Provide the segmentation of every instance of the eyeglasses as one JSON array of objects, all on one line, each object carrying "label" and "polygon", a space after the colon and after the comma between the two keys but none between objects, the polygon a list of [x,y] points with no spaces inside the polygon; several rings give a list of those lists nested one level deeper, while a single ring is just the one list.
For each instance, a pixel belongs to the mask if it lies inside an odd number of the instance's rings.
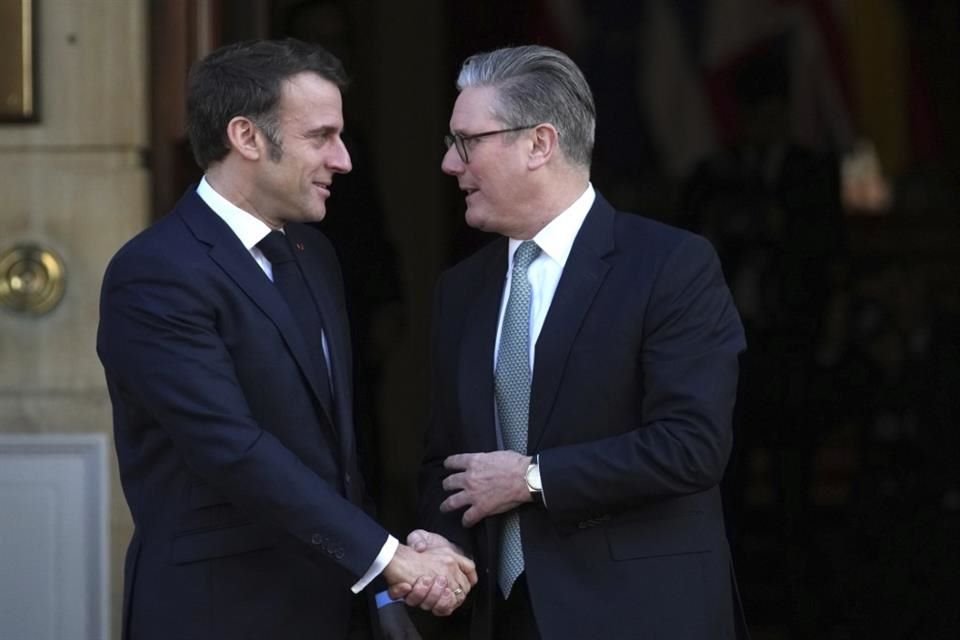
[{"label": "eyeglasses", "polygon": [[454,133],[445,135],[444,140],[445,147],[449,150],[450,146],[455,146],[460,159],[467,165],[469,161],[467,142],[498,134],[515,132],[536,127],[539,124],[533,124],[516,127],[489,131],[468,135],[463,135]]}]

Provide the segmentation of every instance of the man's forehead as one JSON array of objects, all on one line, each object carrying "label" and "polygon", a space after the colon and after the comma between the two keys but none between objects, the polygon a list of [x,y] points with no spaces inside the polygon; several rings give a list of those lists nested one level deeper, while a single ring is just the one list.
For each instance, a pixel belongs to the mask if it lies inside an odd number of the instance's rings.
[{"label": "man's forehead", "polygon": [[452,131],[463,131],[480,126],[496,123],[496,119],[493,108],[496,97],[496,89],[492,87],[467,87],[461,91],[456,101],[451,115],[450,124]]},{"label": "man's forehead", "polygon": [[287,79],[284,83],[279,105],[279,110],[282,116],[301,117],[307,114],[337,119],[342,118],[342,100],[339,88],[331,82],[315,74],[310,74],[306,78],[304,73]]}]

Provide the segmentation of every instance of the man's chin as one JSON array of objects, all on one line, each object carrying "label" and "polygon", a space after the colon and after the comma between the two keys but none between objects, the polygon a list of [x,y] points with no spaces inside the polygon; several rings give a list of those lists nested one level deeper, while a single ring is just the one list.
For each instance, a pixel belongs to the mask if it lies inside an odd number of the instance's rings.
[{"label": "man's chin", "polygon": [[488,220],[483,216],[475,212],[468,208],[465,214],[465,222],[470,227],[482,231],[487,231]]},{"label": "man's chin", "polygon": [[324,209],[315,210],[304,213],[303,217],[302,222],[309,223],[318,223],[323,221],[326,217],[327,212],[324,207]]}]

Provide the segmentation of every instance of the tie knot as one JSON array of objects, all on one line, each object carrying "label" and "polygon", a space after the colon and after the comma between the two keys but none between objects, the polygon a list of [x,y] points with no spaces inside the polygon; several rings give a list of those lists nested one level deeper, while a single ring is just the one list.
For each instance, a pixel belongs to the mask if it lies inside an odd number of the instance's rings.
[{"label": "tie knot", "polygon": [[273,266],[279,263],[293,261],[294,257],[292,249],[286,237],[282,232],[274,230],[270,232],[256,245]]},{"label": "tie knot", "polygon": [[540,247],[532,240],[522,242],[514,253],[514,270],[519,269],[525,272],[540,252]]}]

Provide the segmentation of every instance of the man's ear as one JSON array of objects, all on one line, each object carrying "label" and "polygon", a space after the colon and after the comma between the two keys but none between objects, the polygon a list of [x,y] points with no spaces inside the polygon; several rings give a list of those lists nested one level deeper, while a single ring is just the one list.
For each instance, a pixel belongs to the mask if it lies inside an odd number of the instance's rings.
[{"label": "man's ear", "polygon": [[263,152],[263,138],[257,126],[249,118],[242,116],[236,116],[229,121],[226,129],[227,137],[232,148],[236,150],[243,158],[253,161],[258,160]]},{"label": "man's ear", "polygon": [[533,133],[533,144],[530,154],[528,164],[529,168],[534,169],[538,168],[548,163],[552,157],[557,152],[559,141],[559,133],[553,125],[548,123],[543,123],[534,128]]}]

